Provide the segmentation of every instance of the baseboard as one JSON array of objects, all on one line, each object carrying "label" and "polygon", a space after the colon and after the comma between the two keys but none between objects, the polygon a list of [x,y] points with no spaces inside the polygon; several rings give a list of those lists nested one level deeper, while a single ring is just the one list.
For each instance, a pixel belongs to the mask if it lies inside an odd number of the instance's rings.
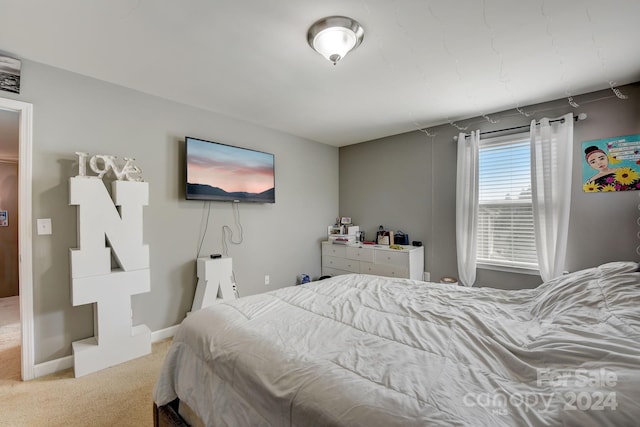
[{"label": "baseboard", "polygon": [[66,356],[61,358],[49,361],[34,365],[34,379],[68,369],[73,367],[74,363],[73,356]]},{"label": "baseboard", "polygon": [[172,338],[180,325],[179,324],[167,328],[156,331],[151,332],[151,342],[154,343],[161,341],[168,338]]},{"label": "baseboard", "polygon": [[[67,369],[73,368],[74,364],[74,359],[72,355],[34,365],[34,378],[37,378],[55,373]],[[178,324],[170,327],[156,331],[151,332],[151,344],[173,337],[179,326]]]}]

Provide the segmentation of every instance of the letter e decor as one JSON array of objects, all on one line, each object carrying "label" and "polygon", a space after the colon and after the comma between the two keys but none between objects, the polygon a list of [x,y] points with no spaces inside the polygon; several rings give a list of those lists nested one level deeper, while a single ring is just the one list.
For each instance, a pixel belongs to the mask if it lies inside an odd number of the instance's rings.
[{"label": "letter e decor", "polygon": [[[86,176],[82,169],[79,176],[70,178],[70,205],[78,206],[78,249],[70,249],[71,269],[71,297],[73,306],[94,304],[94,337],[72,342],[75,376],[79,377],[151,353],[150,329],[144,324],[133,326],[131,296],[150,291],[149,247],[143,243],[143,206],[148,205],[148,183],[137,180],[117,180],[112,182],[112,196],[99,176]],[[112,258],[119,267],[112,270]]]}]

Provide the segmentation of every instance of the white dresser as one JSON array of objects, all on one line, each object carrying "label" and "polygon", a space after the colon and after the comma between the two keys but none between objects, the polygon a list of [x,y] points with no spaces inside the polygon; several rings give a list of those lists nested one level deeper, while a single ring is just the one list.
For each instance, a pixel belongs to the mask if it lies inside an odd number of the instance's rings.
[{"label": "white dresser", "polygon": [[372,245],[356,244],[344,245],[322,242],[322,274],[332,276],[351,273],[358,273],[392,277],[408,278],[422,281],[424,266],[424,247],[402,246],[403,249],[392,249],[384,245]]}]

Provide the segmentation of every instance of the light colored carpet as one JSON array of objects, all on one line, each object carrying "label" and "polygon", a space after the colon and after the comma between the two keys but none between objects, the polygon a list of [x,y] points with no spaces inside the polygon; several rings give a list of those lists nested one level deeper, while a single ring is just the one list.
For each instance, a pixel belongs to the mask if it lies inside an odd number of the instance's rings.
[{"label": "light colored carpet", "polygon": [[0,298],[0,328],[6,325],[10,324],[19,323],[19,296],[13,296],[11,297],[6,297]]},{"label": "light colored carpet", "polygon": [[19,334],[20,330],[18,325],[10,330],[6,326],[1,328],[0,329],[0,388],[3,384],[5,380],[14,381],[21,379],[21,350]]},{"label": "light colored carpet", "polygon": [[20,380],[20,353],[21,349],[20,342],[19,303],[19,297],[10,297],[0,298],[0,385],[5,380]]},{"label": "light colored carpet", "polygon": [[[171,341],[168,339],[152,345],[152,354],[79,378],[74,378],[71,369],[34,380],[25,382],[18,380],[0,380],[0,425],[6,426],[153,426],[153,412],[152,391]],[[17,357],[19,362],[19,351]]]}]

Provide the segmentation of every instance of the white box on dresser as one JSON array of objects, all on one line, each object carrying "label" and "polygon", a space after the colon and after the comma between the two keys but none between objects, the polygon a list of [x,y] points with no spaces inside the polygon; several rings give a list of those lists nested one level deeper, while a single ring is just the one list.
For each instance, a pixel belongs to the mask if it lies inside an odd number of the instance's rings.
[{"label": "white box on dresser", "polygon": [[365,245],[360,243],[345,245],[334,244],[330,242],[322,242],[322,274],[334,276],[342,274],[357,273],[422,280],[424,265],[424,247],[402,246],[402,249],[392,249],[384,245]]}]

